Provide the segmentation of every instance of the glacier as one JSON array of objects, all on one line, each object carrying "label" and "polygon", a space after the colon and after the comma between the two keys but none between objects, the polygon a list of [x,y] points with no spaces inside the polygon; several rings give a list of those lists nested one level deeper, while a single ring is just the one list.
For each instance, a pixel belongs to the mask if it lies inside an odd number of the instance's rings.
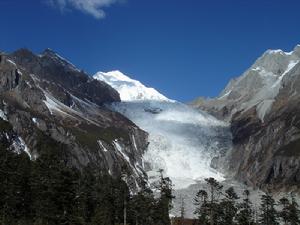
[{"label": "glacier", "polygon": [[201,111],[199,112],[184,104],[170,99],[161,94],[155,89],[146,87],[138,81],[132,79],[118,71],[107,72],[109,73],[98,72],[93,78],[106,82],[119,91],[122,102],[113,104],[109,106],[115,111],[119,112],[131,120],[141,128],[149,133],[149,146],[147,151],[144,156],[144,169],[148,175],[150,183],[155,182],[158,177],[158,170],[163,169],[165,176],[170,177],[174,185],[174,189],[183,189],[208,177],[213,177],[220,181],[224,180],[224,175],[211,167],[211,162],[213,158],[218,156],[231,147],[231,138],[228,124],[218,120],[206,113]]},{"label": "glacier", "polygon": [[229,124],[217,119],[203,111],[194,109],[187,105],[168,98],[152,88],[147,87],[138,81],[132,79],[119,71],[113,71],[108,73],[98,72],[93,78],[104,81],[116,89],[120,94],[121,102],[107,105],[113,110],[122,114],[131,120],[149,134],[149,145],[147,150],[143,157],[142,169],[147,172],[150,187],[156,184],[159,178],[158,170],[163,169],[164,176],[168,176],[172,180],[175,198],[173,201],[173,207],[171,211],[171,216],[180,216],[181,198],[186,202],[185,218],[194,218],[194,213],[195,207],[193,203],[194,198],[199,189],[205,188],[205,178],[212,177],[219,181],[225,188],[234,187],[237,193],[241,196],[245,188],[251,190],[251,198],[253,202],[257,202],[261,193],[259,190],[255,190],[231,179],[229,175],[222,173],[221,165],[216,170],[217,162],[220,158],[225,159],[226,153],[230,151],[232,147],[232,139]]}]

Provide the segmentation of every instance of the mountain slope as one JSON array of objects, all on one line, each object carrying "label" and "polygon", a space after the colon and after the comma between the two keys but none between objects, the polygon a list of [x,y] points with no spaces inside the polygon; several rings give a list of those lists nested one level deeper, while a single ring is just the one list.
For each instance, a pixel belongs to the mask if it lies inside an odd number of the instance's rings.
[{"label": "mountain slope", "polygon": [[212,99],[206,99],[200,98],[191,103],[195,107],[206,110],[221,119],[230,120],[234,113],[241,111],[245,112],[254,107],[261,121],[263,121],[265,116],[271,111],[273,103],[287,80],[293,76],[294,72],[300,64],[300,45],[297,45],[293,51],[289,52],[285,52],[281,50],[268,50],[246,71],[239,77],[231,80],[222,92],[219,97]]},{"label": "mountain slope", "polygon": [[124,169],[135,178],[130,181],[136,186],[135,181],[144,178],[142,166],[142,155],[147,146],[147,134],[126,118],[120,114],[112,111],[105,107],[104,103],[119,102],[120,98],[118,92],[105,83],[92,78],[61,57],[51,50],[47,49],[40,55],[36,55],[24,48],[8,55],[1,54],[0,61],[0,116],[2,121],[6,120],[10,125],[14,133],[10,135],[20,142],[20,148],[28,153],[33,160],[44,154],[41,147],[42,139],[50,139],[58,143],[62,143],[67,149],[67,154],[64,159],[70,165],[82,169],[89,165],[103,173],[108,173],[117,177]]},{"label": "mountain slope", "polygon": [[227,167],[228,171],[234,174],[238,179],[254,186],[265,188],[273,188],[274,190],[285,189],[293,189],[300,190],[300,145],[300,109],[299,105],[300,101],[300,45],[297,45],[292,52],[285,52],[281,50],[268,50],[241,76],[229,82],[227,86],[217,99],[199,99],[193,102],[194,107],[207,111],[221,119],[223,119],[231,122],[231,129],[233,137],[233,149],[227,157]]}]

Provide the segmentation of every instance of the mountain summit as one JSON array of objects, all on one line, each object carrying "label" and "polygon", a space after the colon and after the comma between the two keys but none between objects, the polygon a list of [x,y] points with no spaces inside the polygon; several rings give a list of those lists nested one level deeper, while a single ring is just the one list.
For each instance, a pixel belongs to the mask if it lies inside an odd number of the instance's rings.
[{"label": "mountain summit", "polygon": [[[147,147],[147,134],[122,115],[107,108],[104,104],[120,102],[120,97],[117,91],[104,82],[96,80],[76,67],[53,51],[49,49],[38,55],[26,49],[22,49],[10,54],[0,54],[0,142],[7,143],[9,149],[20,154],[24,151],[32,160],[39,159],[57,146],[63,146],[64,154],[62,159],[69,165],[82,170],[88,167],[109,175],[116,177],[125,169],[132,175],[132,188],[138,186],[137,180],[144,180],[144,176],[142,164],[142,156]],[[9,127],[10,129],[2,129]]]},{"label": "mountain summit", "polygon": [[281,50],[268,50],[259,58],[255,62],[250,68],[239,77],[230,81],[219,97],[212,99],[199,99],[193,102],[194,107],[207,111],[217,117],[230,122],[233,139],[233,148],[227,156],[229,171],[233,173],[238,179],[252,185],[263,188],[267,186],[277,190],[281,188],[290,189],[299,189],[300,179],[300,157],[299,153],[300,139],[300,45],[297,45],[292,52],[285,52]]},{"label": "mountain summit", "polygon": [[281,50],[268,50],[260,57],[256,60],[254,64],[239,77],[231,80],[226,87],[217,98],[204,100],[199,99],[193,102],[194,106],[207,110],[219,118],[224,118],[228,120],[237,112],[242,111],[244,112],[254,107],[260,120],[264,121],[266,115],[271,112],[273,104],[282,88],[290,81],[295,78],[295,72],[300,66],[300,45],[297,45],[292,52],[285,52]]},{"label": "mountain summit", "polygon": [[108,84],[118,91],[120,95],[121,100],[124,101],[130,101],[147,100],[168,101],[172,101],[166,97],[153,88],[147,87],[140,82],[136,80],[130,78],[119,71],[112,71],[110,72],[99,72],[94,75],[94,78],[98,80],[106,82]]}]

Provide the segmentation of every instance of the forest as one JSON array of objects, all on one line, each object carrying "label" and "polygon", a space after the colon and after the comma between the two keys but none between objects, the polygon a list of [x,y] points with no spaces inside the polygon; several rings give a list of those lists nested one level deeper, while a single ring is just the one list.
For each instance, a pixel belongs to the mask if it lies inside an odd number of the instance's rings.
[{"label": "forest", "polygon": [[[39,150],[39,157],[35,160],[31,160],[25,152],[18,154],[9,149],[10,143],[5,137],[0,140],[0,225],[119,225],[123,224],[134,225],[171,225],[171,220],[169,216],[172,205],[172,181],[167,177],[162,176],[164,171],[160,170],[160,178],[156,186],[150,188],[146,182],[142,184],[138,191],[131,191],[123,176],[126,172],[115,178],[109,175],[88,166],[81,170],[71,166],[68,162],[66,149],[64,145],[55,141],[42,133],[36,142]],[[280,224],[299,225],[299,207],[293,194],[276,201],[268,191],[262,196],[259,208],[255,208],[249,197],[251,193],[246,189],[242,196],[238,196],[233,187],[223,190],[223,186],[213,178],[206,178],[206,188],[198,191],[193,203],[196,207],[194,224],[205,225],[275,225]],[[184,225],[184,204],[181,208],[181,217],[177,218],[180,224]],[[6,123],[2,123],[2,128],[9,131],[10,127],[3,127]]]},{"label": "forest", "polygon": [[[300,224],[299,215],[300,211],[294,195],[292,192],[288,196],[280,198],[278,202],[275,201],[271,193],[268,191],[261,195],[259,207],[254,207],[254,205],[249,198],[250,194],[249,190],[244,190],[242,197],[238,196],[233,187],[223,190],[223,186],[213,178],[206,178],[206,189],[199,190],[194,200],[194,203],[196,207],[195,214],[197,216],[198,224],[211,225],[277,225],[281,224],[290,225],[296,225]],[[184,208],[181,209],[183,216]]]},{"label": "forest", "polygon": [[65,146],[51,139],[42,133],[37,141],[37,147],[39,150],[39,157],[35,160],[30,160],[28,156],[25,152],[18,154],[9,149],[10,144],[8,140],[0,137],[0,225],[112,225],[127,224],[154,225],[152,224],[163,225],[170,224],[169,212],[172,198],[171,181],[161,175],[160,180],[155,190],[157,197],[154,197],[153,191],[145,184],[141,184],[140,189],[133,194],[129,189],[127,184],[123,178],[123,173],[118,177],[113,178],[108,174],[96,170],[90,166],[80,170],[69,165]]}]

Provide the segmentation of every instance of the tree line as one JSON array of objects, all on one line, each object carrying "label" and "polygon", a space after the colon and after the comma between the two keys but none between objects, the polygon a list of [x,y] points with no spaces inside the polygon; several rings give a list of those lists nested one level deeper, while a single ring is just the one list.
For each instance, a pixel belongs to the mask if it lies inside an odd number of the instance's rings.
[{"label": "tree line", "polygon": [[258,209],[255,209],[249,197],[251,193],[247,190],[245,190],[241,198],[238,196],[233,187],[223,190],[223,186],[213,178],[205,179],[207,185],[205,191],[203,188],[197,192],[194,202],[196,208],[194,213],[197,217],[199,224],[204,225],[277,225],[281,224],[288,225],[300,225],[299,214],[300,214],[299,207],[293,194],[288,197],[281,198],[277,203],[269,192],[262,195],[260,205]]},{"label": "tree line", "polygon": [[54,141],[45,135],[41,135],[38,140],[39,157],[33,161],[30,160],[26,153],[16,154],[9,149],[10,143],[1,138],[0,149],[0,225],[118,225],[126,223],[132,225],[170,225],[169,213],[172,198],[171,181],[161,174],[160,180],[157,189],[158,196],[154,196],[153,192],[145,183],[136,194],[132,194],[127,184],[124,180],[121,175],[114,178],[108,174],[104,174],[88,166],[82,170],[69,166],[66,157],[67,154],[64,145]]}]

